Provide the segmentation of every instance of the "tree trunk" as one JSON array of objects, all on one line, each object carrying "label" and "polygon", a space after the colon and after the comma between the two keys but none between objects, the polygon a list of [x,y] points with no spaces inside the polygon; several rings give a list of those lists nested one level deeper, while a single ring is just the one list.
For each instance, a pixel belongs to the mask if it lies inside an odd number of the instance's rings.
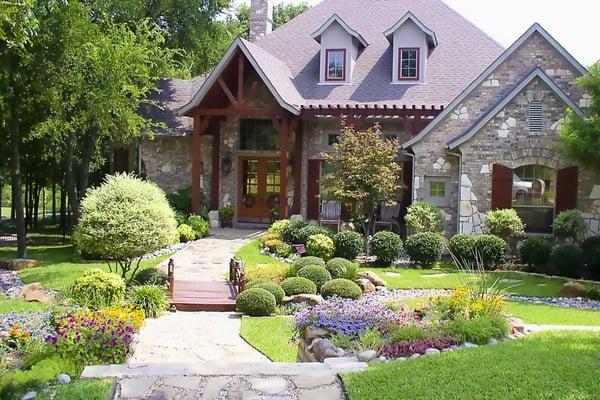
[{"label": "tree trunk", "polygon": [[78,220],[78,205],[76,185],[74,177],[73,166],[74,153],[76,142],[76,136],[74,132],[70,132],[68,136],[65,157],[65,183],[68,200],[72,215],[67,225],[69,231],[73,230],[74,223]]},{"label": "tree trunk", "polygon": [[17,237],[17,258],[25,258],[27,255],[27,243],[24,210],[23,197],[22,178],[20,150],[22,143],[22,137],[19,124],[17,103],[18,99],[16,92],[11,105],[12,110],[11,117],[12,124],[11,131],[11,165],[12,175],[13,197],[13,202],[15,210]]},{"label": "tree trunk", "polygon": [[63,233],[63,235],[66,230],[66,194],[64,180],[64,175],[61,180],[60,193],[60,214],[59,227]]},{"label": "tree trunk", "polygon": [[33,221],[33,225],[36,230],[38,228],[39,218],[39,202],[41,189],[40,191],[40,185],[38,182],[34,182],[33,189]]},{"label": "tree trunk", "polygon": [[89,182],[89,172],[91,160],[95,151],[97,135],[97,128],[91,128],[87,135],[86,135],[84,139],[82,152],[80,169],[79,174],[79,182],[78,191],[79,199],[83,199],[86,193]]},{"label": "tree trunk", "polygon": [[53,225],[56,224],[56,182],[53,178],[52,187],[52,218],[51,222]]}]

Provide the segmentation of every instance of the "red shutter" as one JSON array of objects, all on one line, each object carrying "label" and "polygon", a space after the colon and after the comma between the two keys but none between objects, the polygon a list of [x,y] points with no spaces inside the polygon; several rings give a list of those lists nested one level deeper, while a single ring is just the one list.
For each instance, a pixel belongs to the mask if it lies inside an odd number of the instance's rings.
[{"label": "red shutter", "polygon": [[556,191],[555,210],[556,214],[566,210],[577,208],[577,198],[578,176],[578,166],[573,166],[558,170],[557,175]]},{"label": "red shutter", "polygon": [[307,219],[312,220],[319,220],[319,207],[320,203],[319,199],[320,187],[320,174],[321,160],[308,160],[308,171],[307,194]]},{"label": "red shutter", "polygon": [[512,197],[513,175],[512,169],[499,164],[494,164],[492,172],[492,190],[491,209],[499,209],[512,208]]}]

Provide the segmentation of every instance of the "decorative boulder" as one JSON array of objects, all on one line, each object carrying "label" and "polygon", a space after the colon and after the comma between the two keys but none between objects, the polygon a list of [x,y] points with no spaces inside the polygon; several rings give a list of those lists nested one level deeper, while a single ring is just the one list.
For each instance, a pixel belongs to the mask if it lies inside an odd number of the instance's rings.
[{"label": "decorative boulder", "polygon": [[357,279],[356,282],[363,292],[364,293],[372,292],[376,290],[376,288],[374,284],[369,280],[365,278],[361,278],[363,279]]},{"label": "decorative boulder", "polygon": [[586,297],[587,291],[586,287],[582,284],[577,282],[566,282],[561,288],[558,293],[559,297],[568,297],[572,298],[581,297]]},{"label": "decorative boulder", "polygon": [[366,279],[370,281],[374,286],[384,286],[384,288],[387,284],[385,281],[372,271],[367,271],[365,272],[361,272],[358,274],[358,278],[361,279]]},{"label": "decorative boulder", "polygon": [[0,261],[0,269],[10,270],[15,271],[23,270],[24,269],[38,267],[40,264],[38,260],[28,259],[15,259],[11,260],[5,261]]},{"label": "decorative boulder", "polygon": [[307,341],[311,341],[317,338],[323,338],[331,336],[331,332],[328,330],[323,328],[312,326],[308,326],[304,331],[304,337]]},{"label": "decorative boulder", "polygon": [[337,347],[331,343],[328,339],[322,339],[311,345],[312,352],[315,357],[319,362],[323,362],[323,360],[327,358],[338,357]]},{"label": "decorative boulder", "polygon": [[309,294],[297,294],[299,295],[287,296],[283,297],[281,301],[283,305],[284,304],[293,303],[300,303],[304,302],[311,306],[318,305],[323,301],[323,297],[319,295]]},{"label": "decorative boulder", "polygon": [[25,285],[22,289],[21,295],[23,299],[30,302],[35,301],[46,304],[53,302],[55,297],[55,293],[51,291],[44,288],[41,283],[30,283],[32,284]]},{"label": "decorative boulder", "polygon": [[507,318],[510,326],[510,330],[512,334],[518,333],[523,334],[525,333],[525,325],[523,321],[519,318],[512,316],[511,316]]}]

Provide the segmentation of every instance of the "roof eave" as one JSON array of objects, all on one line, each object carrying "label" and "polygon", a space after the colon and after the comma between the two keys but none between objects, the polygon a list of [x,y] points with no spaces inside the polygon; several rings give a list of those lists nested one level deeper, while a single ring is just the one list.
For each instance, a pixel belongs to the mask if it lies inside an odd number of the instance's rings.
[{"label": "roof eave", "polygon": [[413,13],[409,11],[401,18],[394,25],[384,32],[384,36],[391,42],[393,38],[394,33],[405,23],[410,20],[427,36],[430,47],[436,47],[438,44],[436,33],[430,29],[417,18]]},{"label": "roof eave", "polygon": [[369,44],[360,33],[352,28],[339,16],[339,15],[335,14],[327,20],[320,28],[311,35],[312,38],[319,43],[321,43],[320,39],[322,34],[332,23],[337,22],[345,31],[356,39],[365,49]]}]

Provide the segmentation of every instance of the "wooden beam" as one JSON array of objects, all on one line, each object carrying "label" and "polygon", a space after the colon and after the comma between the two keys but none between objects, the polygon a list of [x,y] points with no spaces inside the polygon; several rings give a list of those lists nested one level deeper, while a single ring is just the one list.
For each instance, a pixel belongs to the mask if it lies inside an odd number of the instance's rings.
[{"label": "wooden beam", "polygon": [[254,108],[242,106],[235,108],[202,108],[196,109],[197,113],[204,116],[251,116],[272,117],[282,112],[280,108]]},{"label": "wooden beam", "polygon": [[235,98],[225,82],[221,77],[218,77],[218,82],[220,86],[232,105],[236,106],[239,104],[236,98]]},{"label": "wooden beam", "polygon": [[256,98],[257,94],[258,81],[253,81],[250,88],[250,92],[248,96],[244,99],[244,104],[248,104],[250,103]]},{"label": "wooden beam", "polygon": [[239,104],[243,103],[244,80],[244,57],[242,53],[240,52],[238,56],[238,79],[237,96],[237,100]]},{"label": "wooden beam", "polygon": [[201,152],[201,145],[202,133],[208,125],[210,118],[196,114],[194,117],[192,144],[192,212],[195,214],[199,214],[201,201],[201,171],[202,167]]},{"label": "wooden beam", "polygon": [[281,116],[281,121],[277,121],[277,118],[273,118],[274,126],[277,126],[280,136],[280,199],[279,203],[280,211],[279,217],[283,219],[288,218],[288,207],[287,200],[288,190],[289,152],[289,120],[287,115]]},{"label": "wooden beam", "polygon": [[220,181],[219,183],[220,175],[220,126],[215,131],[213,137],[212,150],[211,193],[211,200],[210,204],[211,210],[219,210],[219,197]]}]

